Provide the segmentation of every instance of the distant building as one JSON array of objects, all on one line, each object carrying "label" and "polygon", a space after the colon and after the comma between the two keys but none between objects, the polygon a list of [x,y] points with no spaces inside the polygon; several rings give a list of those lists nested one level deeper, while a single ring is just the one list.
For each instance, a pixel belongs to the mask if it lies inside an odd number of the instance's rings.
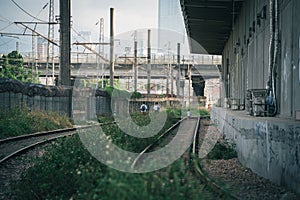
[{"label": "distant building", "polygon": [[180,1],[172,0],[159,0],[158,13],[158,47],[159,49],[166,50],[170,49],[174,51],[176,51],[177,45],[177,43],[185,44],[185,37],[186,33],[181,10],[180,5]]},{"label": "distant building", "polygon": [[39,37],[37,39],[37,59],[41,60],[46,59],[47,55],[47,40],[43,38]]}]

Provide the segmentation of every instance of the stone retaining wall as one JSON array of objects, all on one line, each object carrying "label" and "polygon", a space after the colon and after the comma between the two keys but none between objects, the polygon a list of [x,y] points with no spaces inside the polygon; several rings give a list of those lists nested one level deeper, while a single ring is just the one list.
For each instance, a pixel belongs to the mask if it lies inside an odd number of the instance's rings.
[{"label": "stone retaining wall", "polygon": [[211,108],[211,118],[225,138],[235,144],[240,162],[245,166],[249,168],[254,172],[276,183],[287,187],[299,194],[300,192],[300,122],[286,119],[265,117],[254,117],[246,115],[245,111],[234,111],[222,108]]}]

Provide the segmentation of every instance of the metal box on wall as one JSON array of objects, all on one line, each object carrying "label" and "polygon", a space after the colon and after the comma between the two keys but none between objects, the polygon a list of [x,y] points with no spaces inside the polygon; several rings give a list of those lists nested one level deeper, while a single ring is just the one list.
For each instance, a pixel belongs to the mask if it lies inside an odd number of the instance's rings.
[{"label": "metal box on wall", "polygon": [[267,114],[267,109],[266,100],[268,92],[268,90],[266,89],[252,89],[247,91],[247,95],[246,108],[248,113],[253,116],[266,116]]}]

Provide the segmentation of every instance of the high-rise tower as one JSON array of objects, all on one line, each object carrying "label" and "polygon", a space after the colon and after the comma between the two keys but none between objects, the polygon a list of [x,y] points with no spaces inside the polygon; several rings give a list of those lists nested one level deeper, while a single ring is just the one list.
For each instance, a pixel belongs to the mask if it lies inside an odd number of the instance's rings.
[{"label": "high-rise tower", "polygon": [[172,49],[170,50],[175,50],[177,46],[177,43],[185,44],[185,37],[186,33],[182,14],[179,0],[159,0],[158,9],[158,31],[159,29],[158,38],[158,48],[163,50]]}]

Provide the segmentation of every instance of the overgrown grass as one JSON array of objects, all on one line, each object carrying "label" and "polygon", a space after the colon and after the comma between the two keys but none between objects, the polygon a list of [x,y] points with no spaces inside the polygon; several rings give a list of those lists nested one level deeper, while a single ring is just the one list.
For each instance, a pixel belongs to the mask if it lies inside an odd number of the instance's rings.
[{"label": "overgrown grass", "polygon": [[116,98],[118,96],[124,97],[129,96],[130,98],[137,99],[141,98],[142,94],[141,96],[141,93],[134,91],[136,92],[132,92],[132,93],[125,90],[123,90],[109,86],[108,86],[103,89],[107,92],[108,92],[108,93],[111,97],[114,91],[117,93],[114,94]]},{"label": "overgrown grass", "polygon": [[124,200],[141,199],[151,199],[155,200],[164,199],[213,199],[211,195],[206,191],[198,178],[192,175],[189,168],[184,163],[183,159],[178,160],[170,166],[155,172],[139,174],[125,173],[110,168],[93,158],[82,145],[78,136],[74,136],[63,141],[63,140],[48,148],[44,156],[38,160],[34,167],[31,167],[22,177],[22,182],[14,186],[17,196],[21,199],[101,199],[105,200],[118,199]]},{"label": "overgrown grass", "polygon": [[[176,109],[167,109],[167,112],[175,117],[179,117],[178,118],[182,116],[184,117],[187,116],[188,109],[186,108],[181,108],[183,109],[178,108]],[[202,109],[198,109],[192,108],[194,109],[190,109],[191,116],[200,116],[204,117],[205,116],[209,118],[210,117],[210,113],[209,110],[201,108]]]},{"label": "overgrown grass", "polygon": [[48,113],[41,111],[30,111],[27,109],[15,109],[8,111],[0,111],[0,138],[4,138],[21,135],[26,134],[34,133],[35,132],[52,130],[69,127],[73,127],[69,120],[67,116],[58,114],[53,112],[52,113]]},{"label": "overgrown grass", "polygon": [[[108,167],[95,159],[86,149],[77,135],[58,141],[46,149],[46,153],[41,158],[36,158],[34,166],[28,169],[26,173],[23,173],[21,182],[14,185],[15,192],[19,199],[96,199],[109,200],[113,199],[124,200],[137,200],[141,199],[158,200],[170,199],[174,200],[189,199],[214,199],[216,198],[205,190],[203,185],[198,177],[191,173],[189,165],[188,167],[183,158],[176,161],[171,165],[163,169],[153,172],[137,174],[121,172]],[[104,131],[116,145],[123,149],[129,149],[133,151],[139,151],[144,144],[143,139],[137,139],[122,133],[116,125],[107,125]],[[132,117],[141,124],[148,123],[146,115],[144,118],[138,116],[138,114],[133,114]],[[169,126],[174,122],[169,114]],[[100,121],[109,121],[109,118],[101,118]]]},{"label": "overgrown grass", "polygon": [[[125,133],[118,126],[118,124],[114,124],[103,126],[102,129],[105,133],[108,137],[109,136],[113,143],[117,145],[119,147],[125,150],[133,152],[139,152],[141,151],[154,141],[170,127],[177,122],[178,119],[173,116],[175,115],[168,114],[167,117],[166,121],[163,127],[158,133],[151,137],[143,138],[138,138]],[[139,112],[133,112],[135,113],[131,113],[131,117],[132,121],[136,123],[138,126],[142,127],[148,125],[151,121],[151,120],[148,114],[144,115]],[[113,121],[113,117],[100,117],[99,120],[100,123],[110,122]]]},{"label": "overgrown grass", "polygon": [[212,150],[207,156],[208,159],[211,159],[215,160],[219,159],[223,159],[227,160],[228,159],[235,158],[237,157],[237,153],[234,147],[227,142],[221,141],[223,142],[218,141]]}]

